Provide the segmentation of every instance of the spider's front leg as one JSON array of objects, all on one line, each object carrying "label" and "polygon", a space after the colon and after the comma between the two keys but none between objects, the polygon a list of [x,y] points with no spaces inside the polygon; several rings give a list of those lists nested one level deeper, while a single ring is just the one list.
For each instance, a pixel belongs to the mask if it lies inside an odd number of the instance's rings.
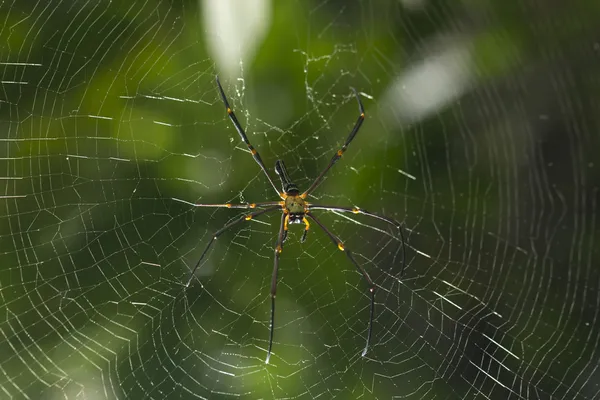
[{"label": "spider's front leg", "polygon": [[213,234],[211,239],[207,245],[204,250],[190,274],[189,278],[185,286],[185,287],[189,287],[194,277],[195,272],[199,267],[202,261],[209,250],[218,237],[230,228],[235,226],[245,221],[249,221],[253,218],[260,215],[279,209],[280,205],[275,205],[277,206],[272,206],[259,211],[256,211],[246,215],[242,216],[234,221],[227,224]]},{"label": "spider's front leg", "polygon": [[386,216],[378,214],[356,207],[345,207],[321,205],[311,203],[308,207],[309,210],[324,210],[329,211],[349,213],[360,214],[368,216],[385,222],[397,228],[399,231],[402,249],[402,264],[399,276],[402,277],[404,273],[406,266],[406,249],[404,236],[403,231],[402,224],[395,220]]},{"label": "spider's front leg", "polygon": [[277,279],[280,255],[283,249],[284,236],[284,232],[287,232],[287,228],[289,219],[289,215],[285,213],[282,216],[274,257],[274,265],[272,277],[270,293],[271,297],[271,308],[270,331],[270,336],[267,355],[265,363],[268,364],[271,356],[272,344],[273,344],[274,330],[275,301],[277,286]]},{"label": "spider's front leg", "polygon": [[307,213],[308,217],[312,218],[327,235],[338,248],[339,250],[344,251],[347,257],[361,274],[368,285],[371,299],[370,308],[370,315],[367,338],[365,347],[361,355],[365,356],[367,352],[372,334],[374,314],[374,308],[375,304],[374,299],[375,289],[375,285],[364,268],[357,263],[349,249],[345,247],[341,240],[320,222],[314,215]]}]

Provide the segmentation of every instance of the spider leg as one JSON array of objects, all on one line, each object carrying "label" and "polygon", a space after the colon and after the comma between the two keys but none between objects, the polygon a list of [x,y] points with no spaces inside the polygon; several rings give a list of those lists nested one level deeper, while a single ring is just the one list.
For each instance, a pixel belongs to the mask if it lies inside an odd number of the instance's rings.
[{"label": "spider leg", "polygon": [[274,263],[274,267],[272,277],[270,293],[271,297],[271,303],[270,336],[267,355],[265,363],[268,364],[270,359],[272,347],[274,332],[275,296],[276,298],[277,279],[279,264],[279,259],[283,248],[284,236],[284,232],[287,232],[287,226],[289,218],[289,214],[282,214],[281,223],[277,243],[275,248]]},{"label": "spider leg", "polygon": [[282,202],[278,201],[265,202],[253,203],[228,203],[216,204],[194,203],[190,202],[176,198],[172,198],[172,200],[187,204],[195,207],[206,208],[222,208],[243,209],[247,209],[262,208],[270,206],[278,205],[282,205]]},{"label": "spider leg", "polygon": [[359,116],[354,126],[343,145],[338,151],[334,154],[329,163],[323,171],[315,180],[311,185],[301,196],[303,198],[307,197],[321,182],[331,167],[341,158],[343,154],[358,132],[365,118],[365,113],[364,108],[357,93],[355,89],[351,87],[351,91],[352,90],[357,100],[359,107]]},{"label": "spider leg", "polygon": [[245,215],[227,224],[213,234],[213,235],[190,274],[187,284],[184,286],[188,287],[194,277],[195,272],[199,267],[201,262],[216,239],[223,233],[230,228],[244,221],[248,221],[255,217],[281,208],[277,205],[258,211]]},{"label": "spider leg", "polygon": [[355,207],[346,207],[330,206],[313,204],[309,204],[308,208],[311,210],[315,210],[318,209],[332,211],[353,213],[356,214],[360,214],[372,217],[378,219],[396,227],[399,231],[400,235],[402,250],[402,266],[399,277],[403,277],[406,266],[406,254],[405,241],[403,231],[402,224],[397,221],[386,216],[370,212],[366,210]]},{"label": "spider leg", "polygon": [[288,235],[288,231],[289,215],[288,218],[284,220],[283,232],[283,236],[282,241],[281,243],[285,243],[286,240]]},{"label": "spider leg", "polygon": [[303,222],[305,225],[305,229],[301,238],[301,243],[304,243],[306,240],[307,234],[310,227],[310,225],[306,217],[303,218]]},{"label": "spider leg", "polygon": [[269,182],[281,198],[281,194],[275,185],[266,168],[259,154],[255,148],[250,143],[246,134],[244,130],[241,126],[237,118],[229,104],[227,98],[223,89],[220,83],[218,76],[216,76],[216,81],[221,98],[226,108],[229,118],[230,119],[241,138],[247,146],[253,157],[266,176]]},{"label": "spider leg", "polygon": [[365,347],[361,355],[365,356],[367,352],[372,334],[374,314],[374,308],[375,304],[374,300],[375,286],[365,269],[358,264],[354,258],[351,251],[346,248],[339,238],[321,223],[316,217],[308,213],[306,215],[314,220],[329,237],[336,246],[342,251],[344,251],[347,257],[361,274],[369,286],[369,290],[371,299],[370,308],[370,315],[367,338]]}]

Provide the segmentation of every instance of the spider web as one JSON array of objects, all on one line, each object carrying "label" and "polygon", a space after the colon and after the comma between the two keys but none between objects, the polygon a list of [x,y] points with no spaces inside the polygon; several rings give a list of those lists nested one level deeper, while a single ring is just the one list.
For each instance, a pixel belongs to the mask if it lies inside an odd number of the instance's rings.
[{"label": "spider web", "polygon": [[360,357],[366,339],[369,307],[368,286],[340,251],[314,223],[304,244],[299,243],[302,229],[292,225],[281,257],[272,362],[264,364],[269,335],[270,288],[274,246],[280,219],[279,212],[252,220],[221,235],[188,289],[183,287],[212,233],[244,211],[193,207],[194,203],[258,202],[278,199],[227,119],[214,84],[217,56],[208,54],[206,40],[222,38],[205,30],[208,2],[5,2],[0,5],[2,69],[0,172],[0,398],[218,398],[600,399],[598,189],[598,8],[595,4],[551,2],[459,2],[406,0],[402,2],[275,2],[269,30],[251,65],[234,58],[231,76],[221,76],[231,104],[271,172],[276,159],[283,159],[299,188],[307,188],[348,134],[359,112],[349,86],[357,87],[367,111],[366,123],[340,162],[335,165],[310,201],[339,206],[358,206],[403,221],[407,235],[406,274],[400,278],[402,252],[396,231],[366,216],[321,211],[316,215],[350,247],[377,285],[373,337],[366,357]]}]

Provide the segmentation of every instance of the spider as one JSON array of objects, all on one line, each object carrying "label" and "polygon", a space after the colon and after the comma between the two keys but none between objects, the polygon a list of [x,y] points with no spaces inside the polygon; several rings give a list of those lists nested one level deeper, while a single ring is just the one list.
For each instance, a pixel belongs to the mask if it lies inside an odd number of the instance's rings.
[{"label": "spider", "polygon": [[314,204],[306,200],[322,181],[327,173],[342,156],[358,132],[365,119],[364,107],[355,89],[350,87],[359,105],[359,116],[354,126],[342,146],[336,151],[326,167],[306,191],[301,193],[297,185],[291,181],[283,161],[278,159],[275,164],[275,171],[282,183],[282,191],[278,190],[263,162],[258,152],[251,144],[244,130],[240,124],[227,99],[218,77],[216,76],[217,87],[229,118],[254,159],[264,173],[267,179],[279,196],[281,200],[256,203],[238,204],[193,204],[197,207],[243,209],[261,209],[240,217],[228,223],[214,233],[191,272],[185,287],[189,287],[199,266],[216,239],[227,230],[245,221],[249,221],[261,215],[278,210],[282,212],[279,232],[274,251],[274,265],[272,275],[270,293],[271,300],[270,329],[269,343],[265,363],[269,363],[273,344],[274,330],[275,303],[280,255],[287,237],[289,224],[304,224],[304,230],[301,240],[302,244],[306,239],[310,226],[309,219],[315,222],[331,240],[336,247],[345,253],[347,257],[366,281],[370,295],[370,313],[366,343],[361,355],[365,356],[368,350],[372,334],[375,304],[375,285],[367,272],[355,259],[352,252],[343,243],[338,236],[333,233],[313,214],[313,210],[325,210],[346,213],[361,214],[381,220],[399,229],[402,247],[402,264],[400,276],[402,276],[405,266],[405,243],[401,224],[391,218],[356,207],[345,207]]}]

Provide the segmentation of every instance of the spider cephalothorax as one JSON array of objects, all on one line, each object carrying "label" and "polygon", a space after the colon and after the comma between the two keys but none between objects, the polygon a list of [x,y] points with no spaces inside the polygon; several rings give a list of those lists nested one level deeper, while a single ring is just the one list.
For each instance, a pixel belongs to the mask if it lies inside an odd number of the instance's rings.
[{"label": "spider cephalothorax", "polygon": [[310,225],[306,217],[309,211],[309,204],[305,199],[306,195],[300,194],[298,188],[290,179],[283,161],[281,160],[277,160],[275,166],[275,170],[281,181],[284,192],[279,195],[284,200],[280,203],[284,216],[284,223],[283,227],[284,231],[283,236],[283,242],[287,239],[288,224],[297,224],[304,223],[305,229],[300,242],[305,242]]},{"label": "spider cephalothorax", "polygon": [[308,203],[298,195],[290,195],[286,194],[283,204],[284,213],[287,213],[289,216],[289,223],[302,223],[302,220],[305,216],[308,211]]},{"label": "spider cephalothorax", "polygon": [[339,238],[324,225],[312,214],[313,210],[327,210],[337,212],[360,214],[372,217],[393,225],[399,229],[402,246],[402,268],[400,272],[401,277],[405,266],[405,246],[401,225],[393,219],[355,207],[343,207],[311,204],[305,200],[316,188],[322,181],[329,170],[342,156],[356,135],[365,118],[364,109],[357,92],[352,88],[359,107],[359,116],[343,145],[334,154],[327,166],[306,191],[302,193],[289,177],[283,161],[278,160],[275,165],[275,171],[281,180],[283,192],[279,191],[268,172],[258,152],[250,143],[243,129],[229,104],[222,87],[217,76],[216,81],[220,96],[225,106],[228,115],[239,135],[246,145],[251,155],[263,171],[271,185],[279,195],[280,200],[259,203],[237,204],[195,204],[196,207],[219,207],[241,209],[248,209],[261,208],[261,210],[250,213],[230,222],[214,233],[190,274],[186,287],[190,285],[195,273],[211,246],[218,237],[228,229],[244,221],[248,221],[258,216],[278,209],[282,211],[279,233],[275,248],[274,265],[271,283],[271,310],[270,335],[266,359],[266,363],[269,362],[273,342],[275,306],[279,260],[288,231],[288,224],[297,224],[304,223],[305,227],[301,241],[304,242],[310,226],[308,218],[312,219],[327,235],[339,250],[343,251],[362,276],[369,286],[370,300],[370,316],[366,344],[362,353],[363,357],[368,349],[373,327],[375,285],[365,269],[354,259],[353,254],[342,242]]},{"label": "spider cephalothorax", "polygon": [[302,222],[302,219],[308,211],[308,203],[304,200],[306,196],[300,195],[296,185],[290,181],[285,165],[282,160],[277,160],[275,167],[275,170],[281,179],[284,192],[280,194],[283,200],[282,204],[284,213],[289,214],[289,223],[298,223]]}]

